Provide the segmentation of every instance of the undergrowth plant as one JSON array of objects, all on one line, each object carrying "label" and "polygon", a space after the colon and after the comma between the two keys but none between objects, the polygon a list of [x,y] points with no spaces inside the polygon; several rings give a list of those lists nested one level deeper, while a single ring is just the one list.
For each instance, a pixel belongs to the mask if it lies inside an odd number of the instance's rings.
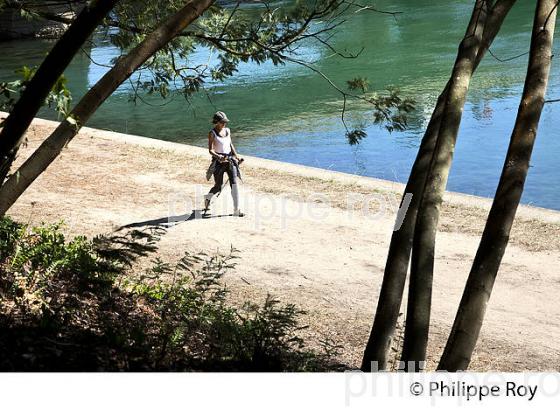
[{"label": "undergrowth plant", "polygon": [[284,304],[268,294],[262,304],[251,301],[233,303],[224,281],[224,275],[235,270],[238,253],[233,247],[227,255],[186,252],[177,263],[171,264],[155,258],[147,269],[140,269],[136,261],[156,250],[156,243],[162,230],[119,232],[89,240],[81,235],[67,241],[59,224],[31,227],[5,218],[0,220],[0,369],[39,370],[193,370],[238,371],[303,371],[340,369],[336,359],[340,347],[331,340],[320,341],[323,351],[319,352],[309,349],[299,332],[307,326],[299,324],[305,313],[292,304]]}]

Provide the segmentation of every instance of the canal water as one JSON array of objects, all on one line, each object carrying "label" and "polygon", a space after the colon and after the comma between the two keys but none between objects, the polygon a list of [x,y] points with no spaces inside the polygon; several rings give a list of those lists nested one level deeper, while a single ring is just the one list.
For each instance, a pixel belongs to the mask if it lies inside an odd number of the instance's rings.
[{"label": "canal water", "polygon": [[[347,115],[351,125],[365,124],[368,136],[359,146],[350,146],[345,139],[345,130],[340,118],[342,103],[340,94],[318,75],[303,66],[292,64],[276,67],[270,63],[259,65],[252,63],[242,64],[235,76],[222,83],[207,83],[207,92],[196,96],[188,103],[179,94],[165,100],[144,95],[145,103],[134,104],[129,101],[132,90],[130,84],[125,84],[101,107],[87,125],[94,127],[201,146],[205,146],[212,113],[218,109],[227,112],[236,145],[240,153],[345,172],[405,182],[436,99],[448,77],[471,11],[472,1],[458,0],[380,0],[375,3],[377,8],[402,12],[397,17],[366,11],[352,14],[330,42],[337,50],[352,52],[364,50],[357,59],[341,59],[317,42],[309,41],[299,49],[299,58],[314,62],[315,67],[343,88],[347,79],[367,76],[372,91],[382,93],[386,87],[394,86],[417,101],[417,111],[413,114],[407,131],[390,133],[383,128],[371,124],[369,108],[355,102],[349,102]],[[491,50],[497,58],[487,54],[473,80],[463,118],[448,186],[449,190],[490,197],[494,194],[517,110],[526,70],[534,1],[520,0],[509,16]],[[560,103],[545,104],[531,167],[522,202],[560,210],[559,170],[560,146]],[[120,51],[99,36],[89,52],[94,63],[84,55],[78,56],[66,72],[73,95],[76,100],[103,75]],[[0,81],[14,79],[14,70],[23,65],[37,65],[53,43],[39,40],[1,42]],[[560,66],[554,60],[547,99],[560,98]],[[200,48],[192,55],[190,63],[216,62],[214,51]],[[558,54],[560,43],[557,30],[557,41],[553,51]],[[53,113],[42,111],[41,117],[53,118]]]}]

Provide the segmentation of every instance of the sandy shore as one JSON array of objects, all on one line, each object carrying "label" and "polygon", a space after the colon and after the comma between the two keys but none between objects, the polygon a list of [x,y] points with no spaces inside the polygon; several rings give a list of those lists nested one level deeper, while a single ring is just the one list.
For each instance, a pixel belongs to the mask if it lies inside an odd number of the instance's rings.
[{"label": "sandy shore", "polygon": [[[203,195],[211,185],[205,178],[209,157],[206,150],[197,147],[84,128],[60,157],[32,186],[9,213],[18,220],[35,223],[65,220],[68,233],[90,235],[109,232],[131,224],[137,226],[164,225],[167,229],[159,244],[158,256],[170,262],[177,260],[185,250],[228,252],[232,245],[239,250],[238,268],[226,279],[236,298],[261,301],[268,292],[309,311],[306,320],[311,338],[332,337],[343,345],[342,359],[350,365],[358,365],[371,323],[399,198],[403,188],[401,184],[245,156],[242,192],[246,218],[231,218],[231,198],[227,187],[213,206],[211,218],[197,218]],[[471,370],[560,370],[560,302],[558,296],[560,289],[560,212],[522,206],[496,283]],[[440,354],[451,326],[490,203],[487,199],[448,192],[438,235],[430,351],[431,367]],[[37,119],[28,134],[29,145],[22,151],[19,161],[26,157],[56,124]]]}]

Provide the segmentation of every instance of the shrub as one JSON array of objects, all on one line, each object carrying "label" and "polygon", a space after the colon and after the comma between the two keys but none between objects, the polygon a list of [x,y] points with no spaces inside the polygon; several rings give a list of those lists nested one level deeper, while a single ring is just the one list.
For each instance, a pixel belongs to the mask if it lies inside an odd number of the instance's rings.
[{"label": "shrub", "polygon": [[[236,252],[233,248],[228,255],[186,254],[174,266],[156,259],[150,269],[136,275],[129,269],[134,259],[156,250],[155,243],[161,231],[134,231],[95,238],[91,241],[82,236],[67,241],[61,231],[61,223],[32,228],[5,218],[0,221],[0,359],[0,370],[138,370],[303,371],[341,368],[335,361],[338,347],[330,341],[323,341],[324,352],[318,353],[308,350],[298,332],[304,327],[298,323],[305,313],[292,304],[282,304],[269,294],[262,305],[248,302],[239,307],[229,304],[227,298],[229,293],[222,279],[225,274],[235,268]],[[115,278],[126,271],[127,275],[116,283]]]},{"label": "shrub", "polygon": [[269,294],[262,305],[247,302],[240,309],[226,304],[228,291],[221,281],[224,274],[235,266],[236,253],[233,249],[230,254],[225,256],[187,253],[174,268],[158,260],[150,272],[140,277],[137,281],[128,283],[131,290],[136,296],[143,298],[157,316],[160,323],[157,347],[158,351],[154,368],[184,368],[212,370],[291,371],[311,370],[317,368],[325,368],[337,349],[332,349],[332,344],[324,343],[331,348],[321,355],[305,350],[305,342],[297,333],[303,328],[298,322],[305,313],[292,304],[283,305]]},{"label": "shrub", "polygon": [[11,303],[12,313],[42,315],[61,309],[68,299],[68,290],[74,291],[89,289],[95,286],[111,286],[116,275],[124,268],[114,261],[103,257],[98,253],[93,243],[81,235],[67,242],[61,230],[62,224],[43,225],[38,227],[32,227],[14,222],[8,218],[3,218],[0,224],[0,267],[2,274],[0,281],[0,288]]}]

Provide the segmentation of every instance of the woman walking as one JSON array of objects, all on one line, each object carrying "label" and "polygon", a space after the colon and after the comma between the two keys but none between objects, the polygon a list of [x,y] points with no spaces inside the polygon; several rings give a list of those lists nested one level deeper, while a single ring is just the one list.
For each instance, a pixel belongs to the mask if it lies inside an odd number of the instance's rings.
[{"label": "woman walking", "polygon": [[227,173],[232,194],[234,209],[233,215],[241,217],[245,215],[239,210],[239,193],[237,181],[240,177],[239,165],[244,159],[239,157],[232,142],[230,130],[227,126],[229,120],[224,112],[219,111],[214,114],[212,121],[215,127],[208,133],[208,146],[209,152],[212,157],[212,162],[207,173],[207,179],[213,174],[214,180],[214,185],[205,197],[205,203],[204,212],[208,211],[213,196],[220,193],[222,188],[224,173]]}]

